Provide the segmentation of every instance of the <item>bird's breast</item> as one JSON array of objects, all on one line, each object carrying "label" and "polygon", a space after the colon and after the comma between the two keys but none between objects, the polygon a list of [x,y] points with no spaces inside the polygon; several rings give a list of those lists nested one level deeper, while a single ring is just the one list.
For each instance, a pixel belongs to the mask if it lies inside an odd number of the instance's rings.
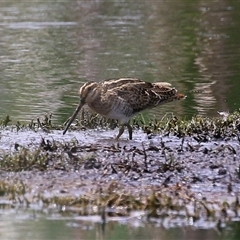
[{"label": "bird's breast", "polygon": [[87,103],[90,108],[96,112],[103,116],[111,119],[115,119],[119,120],[120,123],[127,123],[132,115],[133,115],[133,110],[129,104],[125,101],[121,99],[108,97],[107,99],[105,98],[97,99],[94,101]]}]

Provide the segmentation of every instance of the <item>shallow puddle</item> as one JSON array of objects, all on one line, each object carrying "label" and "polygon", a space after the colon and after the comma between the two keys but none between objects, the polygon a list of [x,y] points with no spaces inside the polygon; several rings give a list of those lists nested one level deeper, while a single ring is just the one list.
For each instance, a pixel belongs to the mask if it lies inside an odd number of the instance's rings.
[{"label": "shallow puddle", "polygon": [[[210,222],[199,222],[196,224],[191,224],[191,219],[182,219],[176,220],[174,224],[168,224],[171,222],[167,218],[154,221],[147,221],[143,213],[139,212],[134,213],[128,218],[108,218],[105,223],[102,222],[99,216],[79,216],[76,214],[68,214],[63,211],[59,213],[53,209],[44,210],[38,209],[11,208],[7,209],[2,206],[0,210],[1,219],[0,223],[1,231],[0,235],[1,239],[28,240],[71,239],[143,239],[161,239],[165,240],[180,239],[198,239],[204,236],[204,239],[209,240],[219,239],[226,240],[234,240],[239,238],[239,222],[234,222],[230,224],[219,226],[218,227]],[[184,225],[182,222],[187,222],[190,224]]]}]

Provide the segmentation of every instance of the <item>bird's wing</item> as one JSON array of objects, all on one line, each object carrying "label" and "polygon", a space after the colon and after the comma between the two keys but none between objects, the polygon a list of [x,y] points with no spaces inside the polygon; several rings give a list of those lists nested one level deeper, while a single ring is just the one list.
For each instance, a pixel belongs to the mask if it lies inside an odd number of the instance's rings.
[{"label": "bird's wing", "polygon": [[139,112],[147,108],[151,108],[165,102],[172,101],[176,95],[177,91],[173,88],[172,88],[170,84],[165,83],[161,84],[162,83],[154,84],[150,83],[141,81],[141,82],[130,83],[119,86],[111,90],[115,92],[119,98],[120,98],[132,107],[134,113]]},{"label": "bird's wing", "polygon": [[106,89],[107,90],[112,90],[119,87],[127,85],[131,85],[145,83],[145,82],[139,79],[135,78],[125,77],[127,78],[118,78],[108,79],[100,82],[102,87]]}]

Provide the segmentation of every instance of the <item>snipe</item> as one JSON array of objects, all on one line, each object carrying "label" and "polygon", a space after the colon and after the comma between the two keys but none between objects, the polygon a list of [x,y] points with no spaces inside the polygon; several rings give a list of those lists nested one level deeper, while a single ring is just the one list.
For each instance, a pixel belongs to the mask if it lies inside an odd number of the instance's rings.
[{"label": "snipe", "polygon": [[94,111],[105,117],[113,119],[117,119],[121,126],[118,134],[116,138],[118,139],[124,132],[124,126],[127,126],[129,134],[129,139],[132,139],[132,128],[129,123],[130,118],[134,115],[145,109],[152,108],[164,103],[185,98],[184,94],[178,94],[176,89],[171,87],[171,84],[164,82],[159,82],[153,83],[147,82],[134,78],[119,78],[115,79],[111,79],[100,82],[87,82],[79,89],[80,101],[75,111],[68,121],[63,134],[65,134],[71,124],[76,117],[81,108],[86,104]]}]

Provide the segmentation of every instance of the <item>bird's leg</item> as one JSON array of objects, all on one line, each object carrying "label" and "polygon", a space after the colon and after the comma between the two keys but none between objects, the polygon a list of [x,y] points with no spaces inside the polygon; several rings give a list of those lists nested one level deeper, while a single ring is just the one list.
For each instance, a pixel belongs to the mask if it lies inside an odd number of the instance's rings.
[{"label": "bird's leg", "polygon": [[116,138],[116,139],[120,139],[118,138],[123,134],[124,130],[124,125],[123,123],[119,129],[119,132]]},{"label": "bird's leg", "polygon": [[125,124],[121,124],[121,127],[119,128],[119,132],[116,138],[117,139],[119,139],[122,134],[123,134],[124,130],[124,126],[127,126],[129,134],[129,139],[132,140],[132,128],[129,123],[129,122]]},{"label": "bird's leg", "polygon": [[132,140],[132,128],[129,123],[129,121],[126,125],[128,129],[129,135],[129,140]]}]

